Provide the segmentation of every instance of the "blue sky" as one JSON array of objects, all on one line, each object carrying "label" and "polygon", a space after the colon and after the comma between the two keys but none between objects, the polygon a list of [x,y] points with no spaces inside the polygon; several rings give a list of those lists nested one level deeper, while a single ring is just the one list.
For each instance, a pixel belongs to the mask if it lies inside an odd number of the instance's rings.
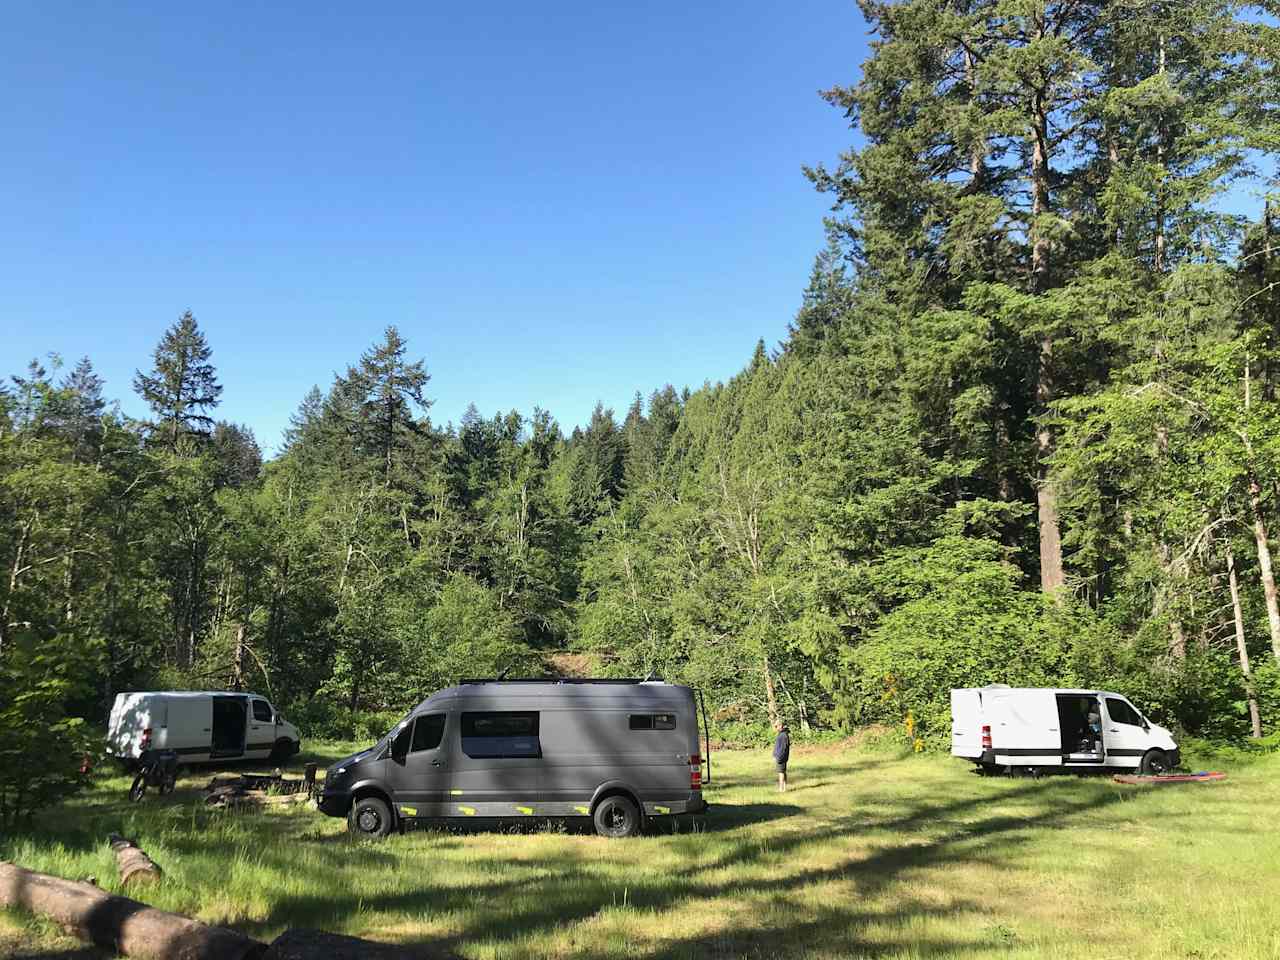
[{"label": "blue sky", "polygon": [[310,385],[325,386],[394,322],[429,368],[435,421],[456,421],[471,401],[484,413],[542,405],[567,427],[585,421],[596,401],[624,409],[636,391],[726,378],[745,364],[757,339],[781,340],[823,239],[821,221],[829,203],[803,179],[801,164],[833,159],[852,137],[842,117],[816,91],[855,80],[868,35],[852,0],[727,3],[588,4],[574,0],[557,4],[265,4],[26,4],[9,6],[0,40],[0,121],[6,134],[0,170],[0,372],[18,372],[33,355],[90,356],[128,413],[143,412],[128,384],[166,326],[189,307],[207,334],[225,390],[218,416],[249,424],[269,450]]}]

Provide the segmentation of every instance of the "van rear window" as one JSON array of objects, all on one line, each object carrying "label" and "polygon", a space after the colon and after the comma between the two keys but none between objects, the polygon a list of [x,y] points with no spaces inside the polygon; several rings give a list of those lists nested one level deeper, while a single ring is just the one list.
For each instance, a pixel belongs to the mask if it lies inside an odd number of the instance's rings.
[{"label": "van rear window", "polygon": [[473,758],[535,758],[541,756],[539,736],[539,714],[535,712],[476,712],[462,714],[460,726],[462,749],[467,756]]},{"label": "van rear window", "polygon": [[674,714],[630,714],[629,719],[629,729],[634,730],[671,730],[676,728],[676,718]]}]

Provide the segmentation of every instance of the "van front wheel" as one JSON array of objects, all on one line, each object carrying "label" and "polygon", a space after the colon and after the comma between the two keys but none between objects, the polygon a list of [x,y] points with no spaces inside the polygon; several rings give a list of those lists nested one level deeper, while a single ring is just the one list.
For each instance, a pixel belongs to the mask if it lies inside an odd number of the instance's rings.
[{"label": "van front wheel", "polygon": [[386,803],[375,797],[366,797],[356,802],[351,811],[349,821],[349,830],[356,835],[371,838],[383,838],[389,833],[392,825],[390,810]]},{"label": "van front wheel", "polygon": [[594,811],[594,826],[599,835],[614,838],[621,838],[633,836],[639,833],[640,823],[639,811],[635,804],[625,796],[614,795],[601,800]]},{"label": "van front wheel", "polygon": [[1170,772],[1171,766],[1167,754],[1162,750],[1154,749],[1149,751],[1143,756],[1140,766],[1140,773],[1152,776],[1159,776]]}]

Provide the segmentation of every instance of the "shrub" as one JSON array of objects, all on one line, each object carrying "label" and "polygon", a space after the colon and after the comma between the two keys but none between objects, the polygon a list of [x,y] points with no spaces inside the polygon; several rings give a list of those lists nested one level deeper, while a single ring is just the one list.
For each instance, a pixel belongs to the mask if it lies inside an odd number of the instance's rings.
[{"label": "shrub", "polygon": [[88,779],[88,769],[101,747],[79,718],[66,715],[67,700],[83,692],[83,678],[89,675],[92,645],[59,644],[56,636],[44,639],[33,630],[17,631],[0,655],[0,825],[8,829],[84,786]]}]

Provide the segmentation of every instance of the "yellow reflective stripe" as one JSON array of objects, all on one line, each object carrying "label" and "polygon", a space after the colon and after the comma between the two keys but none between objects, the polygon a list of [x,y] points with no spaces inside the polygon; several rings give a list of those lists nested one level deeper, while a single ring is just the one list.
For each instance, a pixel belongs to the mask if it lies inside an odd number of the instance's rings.
[{"label": "yellow reflective stripe", "polygon": [[655,805],[654,810],[659,814],[670,814],[670,808],[666,806]]},{"label": "yellow reflective stripe", "polygon": [[408,816],[417,816],[417,807],[401,806],[400,810],[404,814]]},{"label": "yellow reflective stripe", "polygon": [[450,790],[450,796],[460,796],[464,794],[464,791],[459,789]]},{"label": "yellow reflective stripe", "polygon": [[476,814],[476,810],[474,807],[466,806],[459,806],[458,809],[463,813],[468,816],[473,816]]},{"label": "yellow reflective stripe", "polygon": [[574,809],[577,812],[584,815],[589,814],[589,808],[585,806],[575,806]]},{"label": "yellow reflective stripe", "polygon": [[516,809],[520,812],[524,814],[533,814],[533,808],[526,806],[517,806]]}]

